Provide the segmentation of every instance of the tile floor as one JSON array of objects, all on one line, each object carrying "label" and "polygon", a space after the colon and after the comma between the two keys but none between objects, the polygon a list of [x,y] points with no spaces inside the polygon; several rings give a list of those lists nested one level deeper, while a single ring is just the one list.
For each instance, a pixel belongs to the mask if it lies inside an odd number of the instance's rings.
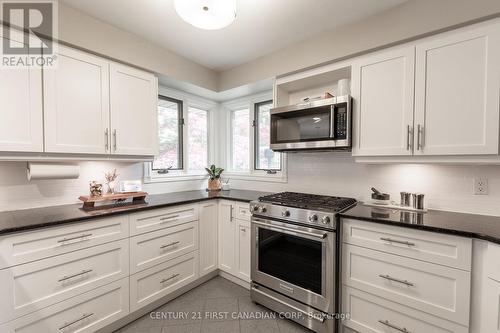
[{"label": "tile floor", "polygon": [[[175,299],[152,312],[154,315],[167,316],[173,316],[169,319],[152,319],[149,314],[140,318],[115,332],[119,333],[223,333],[261,333],[305,333],[310,331],[288,320],[269,318],[270,310],[255,304],[250,301],[249,291],[221,277],[217,277],[209,281]],[[259,315],[260,319],[250,319],[232,318],[241,313],[249,313],[254,318]],[[220,317],[211,314],[214,313],[221,313]],[[225,316],[225,312],[230,313]]]}]

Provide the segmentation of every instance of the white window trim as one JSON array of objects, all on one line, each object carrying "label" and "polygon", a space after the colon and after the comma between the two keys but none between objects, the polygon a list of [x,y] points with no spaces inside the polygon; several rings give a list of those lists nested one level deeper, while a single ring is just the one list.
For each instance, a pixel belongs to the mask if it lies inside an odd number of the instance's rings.
[{"label": "white window trim", "polygon": [[[215,127],[215,112],[218,108],[218,103],[187,93],[165,87],[159,86],[157,94],[180,100],[184,103],[182,112],[186,124],[188,124],[188,111],[189,107],[197,108],[208,112],[208,164],[212,164],[215,159],[215,146],[217,129]],[[204,170],[188,170],[189,165],[188,144],[188,131],[186,126],[183,131],[183,170],[173,170],[166,174],[160,174],[156,171],[152,171],[152,162],[148,162],[144,163],[144,183],[150,183],[173,182],[191,180],[199,180],[208,178]]]},{"label": "white window trim", "polygon": [[[222,103],[221,108],[225,114],[224,129],[225,136],[224,140],[228,143],[223,154],[223,165],[225,165],[224,178],[269,182],[278,182],[285,183],[288,181],[287,174],[287,153],[281,153],[281,170],[274,174],[268,174],[263,170],[255,170],[255,131],[252,126],[255,116],[255,104],[271,100],[273,99],[273,93],[270,91],[263,93],[253,95]],[[250,136],[249,151],[250,157],[249,161],[250,165],[250,170],[245,172],[234,171],[230,168],[232,160],[232,129],[231,122],[232,112],[242,109],[248,109],[250,115],[249,120]]]}]

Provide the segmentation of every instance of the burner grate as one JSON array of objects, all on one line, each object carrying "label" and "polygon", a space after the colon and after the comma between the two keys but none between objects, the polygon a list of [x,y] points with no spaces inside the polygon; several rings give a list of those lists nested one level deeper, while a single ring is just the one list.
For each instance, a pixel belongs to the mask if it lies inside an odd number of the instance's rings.
[{"label": "burner grate", "polygon": [[293,192],[283,192],[265,196],[259,198],[259,201],[285,206],[307,209],[326,210],[337,212],[341,211],[351,206],[357,202],[356,200],[352,198],[318,195]]}]

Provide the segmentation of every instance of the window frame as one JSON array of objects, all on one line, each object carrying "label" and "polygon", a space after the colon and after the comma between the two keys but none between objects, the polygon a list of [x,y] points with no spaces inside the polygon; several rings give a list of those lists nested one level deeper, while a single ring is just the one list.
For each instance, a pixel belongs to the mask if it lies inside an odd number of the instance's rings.
[{"label": "window frame", "polygon": [[178,131],[179,143],[178,166],[180,166],[176,168],[164,169],[153,169],[154,162],[151,163],[151,170],[159,174],[164,174],[165,170],[169,170],[165,173],[172,171],[183,170],[185,165],[184,156],[184,127],[185,123],[184,116],[184,101],[179,99],[174,98],[160,94],[158,94],[158,100],[163,100],[178,104]]},{"label": "window frame", "polygon": [[[225,168],[224,176],[227,178],[252,181],[274,182],[287,183],[287,154],[281,153],[281,169],[275,173],[269,173],[264,170],[255,169],[255,133],[253,125],[255,118],[255,105],[262,102],[273,100],[272,92],[259,93],[261,94],[252,95],[222,103],[221,108],[222,113],[225,114],[225,124],[223,140],[231,143],[227,145],[226,149],[221,151],[221,161]],[[246,171],[237,171],[231,170],[232,162],[232,134],[233,129],[231,120],[232,112],[246,108],[249,110],[249,120],[250,140],[249,145],[250,165],[250,170]]]},{"label": "window frame", "polygon": [[215,118],[217,114],[213,113],[218,109],[218,103],[201,97],[184,92],[162,86],[159,86],[159,95],[165,96],[169,98],[179,100],[183,102],[182,113],[184,121],[182,139],[183,143],[182,147],[183,151],[183,169],[173,170],[172,168],[168,173],[162,174],[157,171],[152,169],[153,162],[145,162],[143,167],[144,171],[143,182],[147,184],[150,183],[173,182],[192,180],[201,180],[207,178],[205,170],[188,170],[189,166],[188,153],[189,145],[188,134],[188,129],[184,127],[189,125],[189,113],[188,111],[190,107],[205,111],[207,112],[207,149],[208,165],[215,160],[214,147],[216,140]]},{"label": "window frame", "polygon": [[254,108],[254,115],[252,123],[254,135],[254,148],[253,146],[254,164],[253,169],[257,171],[258,170],[264,171],[269,174],[273,174],[282,171],[282,161],[283,163],[282,153],[278,153],[280,158],[279,168],[274,168],[264,169],[258,167],[259,146],[258,117],[259,110],[260,106],[269,104],[273,105],[273,101],[271,98],[270,100],[259,102],[253,104]]}]

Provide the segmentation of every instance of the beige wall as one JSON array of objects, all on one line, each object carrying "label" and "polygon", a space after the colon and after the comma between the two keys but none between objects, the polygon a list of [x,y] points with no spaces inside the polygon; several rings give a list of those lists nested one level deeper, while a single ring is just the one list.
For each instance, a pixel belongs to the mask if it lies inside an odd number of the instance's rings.
[{"label": "beige wall", "polygon": [[59,39],[63,41],[121,61],[135,65],[182,81],[186,81],[211,90],[217,90],[217,82],[218,76],[216,72],[143,39],[138,36],[119,29],[102,21],[96,19],[59,1]]},{"label": "beige wall", "polygon": [[400,41],[409,39],[435,31],[487,16],[500,14],[500,0],[411,0],[392,9],[373,16],[360,22],[353,23],[329,32],[323,33],[314,38],[290,46],[263,57],[220,73],[218,89],[222,91],[249,83],[272,77],[349,56]]}]

